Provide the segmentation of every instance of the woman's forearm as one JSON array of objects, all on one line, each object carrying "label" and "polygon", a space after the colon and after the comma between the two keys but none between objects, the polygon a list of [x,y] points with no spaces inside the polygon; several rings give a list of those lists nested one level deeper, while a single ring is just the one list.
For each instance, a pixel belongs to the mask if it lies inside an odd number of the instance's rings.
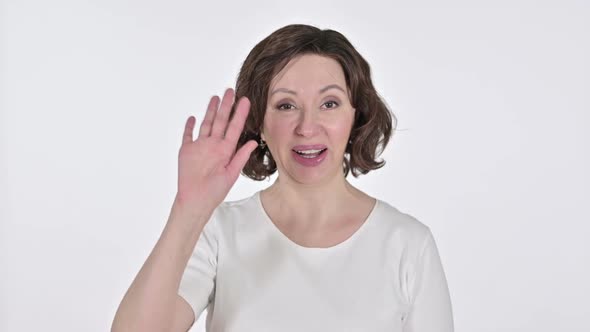
[{"label": "woman's forearm", "polygon": [[175,304],[182,275],[203,229],[212,214],[211,209],[203,208],[195,208],[187,209],[175,200],[167,223],[158,241],[121,301],[113,322],[112,331],[161,331],[169,329],[173,321]]}]

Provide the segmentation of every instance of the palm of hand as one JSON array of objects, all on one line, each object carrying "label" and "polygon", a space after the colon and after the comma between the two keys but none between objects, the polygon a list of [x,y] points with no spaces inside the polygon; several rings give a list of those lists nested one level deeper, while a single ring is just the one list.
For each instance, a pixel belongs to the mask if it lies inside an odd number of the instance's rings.
[{"label": "palm of hand", "polygon": [[189,205],[204,201],[216,206],[221,203],[237,179],[250,154],[257,146],[256,141],[249,141],[236,151],[237,142],[243,128],[250,106],[248,99],[244,97],[239,101],[232,119],[228,122],[233,96],[233,89],[227,89],[220,108],[217,112],[219,101],[217,95],[211,98],[205,117],[201,124],[198,138],[194,141],[192,137],[195,120],[191,115],[187,121],[183,137],[183,142],[179,152],[179,163],[178,196]]}]

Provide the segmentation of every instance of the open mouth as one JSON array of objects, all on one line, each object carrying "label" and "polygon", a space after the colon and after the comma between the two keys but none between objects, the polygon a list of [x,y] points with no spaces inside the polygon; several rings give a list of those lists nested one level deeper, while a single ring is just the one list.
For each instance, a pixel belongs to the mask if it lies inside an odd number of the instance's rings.
[{"label": "open mouth", "polygon": [[300,156],[307,159],[311,159],[316,158],[323,154],[324,154],[327,149],[328,148],[324,148],[324,149],[302,150],[304,151],[292,150]]}]

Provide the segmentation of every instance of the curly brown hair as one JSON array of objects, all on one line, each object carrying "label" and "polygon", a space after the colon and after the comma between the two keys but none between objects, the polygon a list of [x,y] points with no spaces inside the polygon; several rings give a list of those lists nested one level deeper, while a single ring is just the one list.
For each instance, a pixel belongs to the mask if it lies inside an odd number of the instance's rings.
[{"label": "curly brown hair", "polygon": [[[250,51],[240,70],[235,87],[235,101],[245,95],[251,103],[250,111],[236,149],[238,149],[250,140],[261,142],[260,134],[267,106],[268,91],[271,81],[286,65],[291,59],[304,54],[316,54],[334,59],[342,66],[351,100],[351,105],[356,109],[354,122],[349,141],[344,153],[343,168],[344,176],[347,177],[350,170],[355,177],[384,166],[385,160],[376,160],[386,147],[398,121],[377,93],[372,83],[369,64],[340,32],[328,29],[322,30],[314,26],[299,24],[291,24],[277,30],[262,40]],[[258,147],[251,154],[242,171],[243,175],[258,181],[266,179],[278,169],[268,147]],[[233,116],[237,103],[233,104],[230,115]]]}]

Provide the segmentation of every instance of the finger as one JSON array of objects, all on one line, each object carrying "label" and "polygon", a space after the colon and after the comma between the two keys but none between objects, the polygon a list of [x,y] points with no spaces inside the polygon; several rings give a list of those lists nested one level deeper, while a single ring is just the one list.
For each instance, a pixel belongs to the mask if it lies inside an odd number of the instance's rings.
[{"label": "finger", "polygon": [[234,94],[233,89],[229,88],[225,92],[223,98],[221,102],[221,106],[217,112],[214,120],[212,129],[211,136],[219,137],[223,137],[226,128],[230,110],[233,103]]},{"label": "finger", "polygon": [[235,154],[233,158],[227,167],[228,170],[232,176],[235,181],[239,175],[239,174],[245,165],[250,156],[253,151],[257,148],[258,144],[255,140],[250,140],[239,149]]},{"label": "finger", "polygon": [[183,144],[190,142],[192,142],[193,132],[195,123],[195,119],[196,120],[194,116],[190,116],[186,122],[182,141]]},{"label": "finger", "polygon": [[201,124],[198,137],[205,137],[211,135],[211,128],[214,121],[219,103],[219,96],[214,96],[210,99],[205,116]]},{"label": "finger", "polygon": [[236,145],[241,134],[249,112],[250,108],[250,101],[246,97],[242,97],[239,101],[232,118],[228,126],[227,130],[225,134],[225,139],[226,139],[235,146]]}]

